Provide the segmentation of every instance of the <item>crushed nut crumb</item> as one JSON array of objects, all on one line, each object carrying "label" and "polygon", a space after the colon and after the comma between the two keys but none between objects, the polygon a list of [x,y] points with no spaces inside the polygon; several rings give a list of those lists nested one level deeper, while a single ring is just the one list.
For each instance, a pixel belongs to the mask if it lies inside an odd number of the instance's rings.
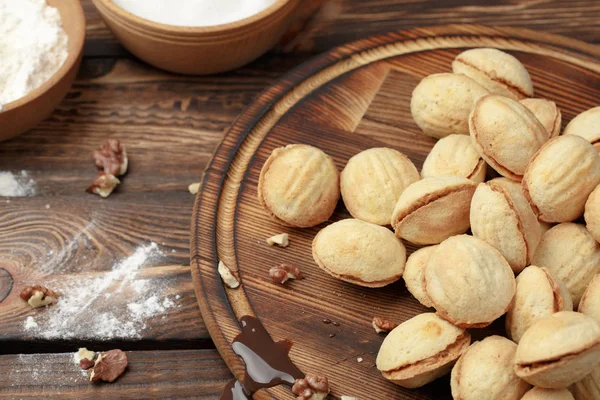
[{"label": "crushed nut crumb", "polygon": [[125,147],[121,145],[120,141],[115,139],[108,139],[98,150],[93,153],[93,157],[95,161],[96,166],[101,169],[107,174],[117,176],[122,176],[127,172],[128,166],[128,159]]},{"label": "crushed nut crumb", "polygon": [[118,349],[115,349],[99,354],[90,373],[90,381],[95,383],[101,381],[105,381],[110,383],[114,382],[117,378],[123,374],[128,364],[128,359],[126,353]]},{"label": "crushed nut crumb", "polygon": [[193,195],[195,195],[198,193],[199,189],[201,183],[199,182],[197,183],[193,183],[188,186],[188,188],[189,192]]},{"label": "crushed nut crumb", "polygon": [[296,380],[292,388],[292,392],[297,396],[295,400],[322,400],[326,398],[330,390],[328,380],[326,377],[307,374],[305,378]]},{"label": "crushed nut crumb", "polygon": [[361,357],[357,357],[357,362],[359,363],[363,362],[363,358]]},{"label": "crushed nut crumb", "polygon": [[272,279],[274,283],[283,284],[290,279],[303,279],[303,275],[298,267],[288,264],[280,264],[280,265],[273,267],[269,270],[269,275]]},{"label": "crushed nut crumb", "polygon": [[87,192],[100,195],[101,197],[106,198],[110,195],[120,182],[120,180],[113,175],[107,173],[103,171],[99,171],[98,175],[92,184],[88,187]]},{"label": "crushed nut crumb", "polygon": [[269,245],[274,246],[276,245],[280,247],[287,247],[289,244],[289,235],[286,233],[280,233],[282,234],[278,234],[266,239],[266,241]]},{"label": "crushed nut crumb", "polygon": [[373,317],[372,324],[373,327],[377,333],[385,333],[389,332],[398,326],[398,324],[385,318],[379,317]]},{"label": "crushed nut crumb", "polygon": [[219,261],[218,267],[218,271],[224,283],[230,288],[234,289],[238,288],[240,284],[239,283],[238,279],[234,276],[230,269],[221,261]]},{"label": "crushed nut crumb", "polygon": [[27,302],[31,307],[36,308],[46,306],[57,303],[58,299],[58,294],[52,290],[40,285],[35,285],[31,286],[28,286],[23,289],[20,294],[21,299]]}]

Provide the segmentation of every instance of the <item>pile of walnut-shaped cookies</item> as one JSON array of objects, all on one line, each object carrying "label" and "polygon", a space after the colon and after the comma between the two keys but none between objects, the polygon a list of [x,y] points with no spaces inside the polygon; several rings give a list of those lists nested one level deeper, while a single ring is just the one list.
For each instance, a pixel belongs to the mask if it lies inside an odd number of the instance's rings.
[{"label": "pile of walnut-shaped cookies", "polygon": [[[457,55],[452,65],[453,73],[436,74],[423,79],[412,92],[411,115],[424,134],[440,139],[430,152],[420,174],[408,157],[390,148],[372,148],[351,157],[340,176],[332,159],[321,150],[307,145],[291,145],[274,150],[261,171],[258,198],[269,214],[282,225],[307,228],[329,220],[340,195],[353,218],[331,224],[315,235],[312,248],[314,260],[324,271],[341,280],[367,287],[381,287],[404,277],[406,286],[419,302],[436,312],[418,315],[394,328],[385,339],[377,357],[377,367],[386,379],[407,388],[420,387],[450,372],[453,399],[572,399],[583,400],[600,399],[600,211],[600,106],[583,112],[571,121],[561,135],[561,113],[553,101],[533,98],[533,84],[525,67],[515,57],[495,49],[472,49]],[[505,314],[507,338],[494,335],[474,344],[466,328],[484,328]],[[403,240],[419,245],[428,245],[411,254],[407,261]],[[488,165],[503,176],[485,182]]]}]

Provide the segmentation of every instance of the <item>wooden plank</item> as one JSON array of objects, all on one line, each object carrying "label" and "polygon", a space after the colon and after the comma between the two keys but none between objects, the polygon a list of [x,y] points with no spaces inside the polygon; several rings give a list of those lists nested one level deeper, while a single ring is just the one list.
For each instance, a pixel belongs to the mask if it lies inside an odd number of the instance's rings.
[{"label": "wooden plank", "polygon": [[217,399],[227,381],[231,378],[231,374],[215,350],[184,350],[182,351],[136,351],[128,352],[129,366],[125,373],[114,383],[91,384],[88,380],[87,373],[73,364],[72,353],[31,354],[27,355],[0,355],[0,399],[36,399],[41,397],[68,400],[117,398],[122,399]]}]

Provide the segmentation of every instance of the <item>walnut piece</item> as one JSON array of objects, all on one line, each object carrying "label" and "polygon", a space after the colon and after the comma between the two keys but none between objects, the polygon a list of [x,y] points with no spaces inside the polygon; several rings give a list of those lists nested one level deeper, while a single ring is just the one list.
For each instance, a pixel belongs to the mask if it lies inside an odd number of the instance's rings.
[{"label": "walnut piece", "polygon": [[32,286],[28,286],[23,289],[20,294],[20,297],[30,305],[31,307],[36,308],[58,303],[58,294],[52,290],[40,285],[34,285]]},{"label": "walnut piece", "polygon": [[193,195],[195,195],[198,193],[199,189],[201,183],[199,182],[195,183],[193,183],[188,186],[188,188],[189,192]]},{"label": "walnut piece", "polygon": [[287,280],[292,279],[304,279],[299,267],[284,263],[277,266],[273,267],[269,270],[269,275],[272,279],[274,283],[284,284]]},{"label": "walnut piece", "polygon": [[266,239],[267,243],[272,246],[276,245],[280,247],[287,247],[289,244],[289,237],[287,233],[284,233],[276,235]]},{"label": "walnut piece", "polygon": [[380,317],[373,317],[372,324],[373,327],[377,333],[385,333],[389,332],[398,326],[398,324],[394,322],[384,318]]},{"label": "walnut piece", "polygon": [[79,366],[83,369],[86,370],[92,367],[95,363],[94,364],[95,352],[91,351],[86,348],[79,348],[78,352],[74,353],[73,360],[75,364]]},{"label": "walnut piece", "polygon": [[93,368],[90,373],[90,381],[93,382],[105,381],[110,383],[114,382],[117,378],[123,374],[128,364],[128,359],[126,353],[118,349],[115,349],[99,354],[96,360]]},{"label": "walnut piece", "polygon": [[103,171],[107,174],[118,176],[124,175],[127,171],[128,165],[128,159],[125,147],[116,139],[109,139],[96,151],[93,154],[94,159],[97,167],[104,170]]},{"label": "walnut piece", "polygon": [[234,289],[238,288],[240,284],[239,283],[238,279],[234,276],[229,268],[221,261],[219,261],[218,267],[218,271],[224,283],[230,288]]},{"label": "walnut piece", "polygon": [[322,400],[326,398],[330,390],[328,380],[326,377],[307,374],[304,379],[296,379],[296,380],[292,388],[292,393],[297,395],[296,400]]},{"label": "walnut piece", "polygon": [[108,197],[113,191],[120,182],[120,180],[113,175],[105,172],[101,171],[93,182],[89,188],[88,186],[87,192],[97,194],[104,198]]}]

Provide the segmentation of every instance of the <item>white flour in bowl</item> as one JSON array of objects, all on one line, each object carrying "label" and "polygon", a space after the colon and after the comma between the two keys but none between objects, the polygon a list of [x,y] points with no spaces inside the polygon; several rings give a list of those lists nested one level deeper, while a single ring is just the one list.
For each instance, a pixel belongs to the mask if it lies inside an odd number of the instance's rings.
[{"label": "white flour in bowl", "polygon": [[57,9],[47,5],[46,0],[0,0],[0,112],[3,105],[18,99],[24,96],[44,83],[63,65],[68,56],[68,38],[62,27],[61,16]]},{"label": "white flour in bowl", "polygon": [[213,26],[238,21],[259,13],[274,4],[276,0],[113,0],[113,2],[122,8],[138,16],[148,20],[169,25],[194,27]]}]

